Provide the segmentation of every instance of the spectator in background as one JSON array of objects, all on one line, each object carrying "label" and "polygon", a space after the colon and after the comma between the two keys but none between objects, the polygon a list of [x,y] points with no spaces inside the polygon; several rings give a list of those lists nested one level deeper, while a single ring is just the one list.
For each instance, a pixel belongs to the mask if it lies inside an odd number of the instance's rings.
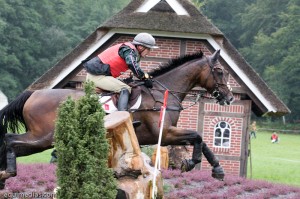
[{"label": "spectator in background", "polygon": [[256,125],[256,121],[253,121],[251,125],[250,126],[250,134],[251,138],[255,138],[256,140],[256,129],[257,131]]},{"label": "spectator in background", "polygon": [[271,135],[271,142],[274,143],[279,143],[279,137],[276,132],[272,132],[274,133]]}]

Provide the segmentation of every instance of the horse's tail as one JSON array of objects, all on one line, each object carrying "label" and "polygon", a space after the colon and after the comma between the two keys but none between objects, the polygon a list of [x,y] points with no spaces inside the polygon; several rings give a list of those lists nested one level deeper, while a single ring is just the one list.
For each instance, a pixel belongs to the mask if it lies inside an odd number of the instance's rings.
[{"label": "horse's tail", "polygon": [[3,139],[9,128],[13,133],[17,132],[19,127],[20,127],[20,124],[27,129],[23,115],[23,111],[24,105],[28,98],[32,95],[33,91],[25,91],[14,100],[6,106],[1,110],[0,111],[0,137]]}]

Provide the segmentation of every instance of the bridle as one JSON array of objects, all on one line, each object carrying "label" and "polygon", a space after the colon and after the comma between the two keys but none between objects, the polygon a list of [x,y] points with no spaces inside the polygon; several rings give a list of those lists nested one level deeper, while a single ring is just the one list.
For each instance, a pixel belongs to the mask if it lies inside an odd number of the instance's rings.
[{"label": "bridle", "polygon": [[[223,77],[222,78],[223,80],[224,76],[224,68],[220,66],[217,65],[215,66],[209,61],[207,57],[205,57],[209,66],[210,70],[205,79],[204,84],[205,85],[207,84],[208,78],[211,73],[212,73],[215,86],[211,93],[212,98],[217,100],[219,103],[220,99],[218,98],[222,97],[221,91],[220,90],[220,86],[226,86],[227,88],[227,84],[221,83],[223,82],[218,82],[218,77],[217,79],[214,71],[216,70],[214,69],[218,69],[222,70]],[[229,91],[229,89],[226,94],[224,95],[227,95]]]},{"label": "bridle", "polygon": [[[218,102],[222,100],[217,98],[223,97],[220,90],[220,86],[227,86],[228,85],[221,82],[218,82],[218,79],[214,73],[215,69],[221,69],[224,76],[224,68],[219,66],[213,66],[213,64],[208,60],[206,56],[205,57],[210,68],[210,71],[206,77],[203,85],[207,85],[209,75],[213,74],[213,79],[215,83],[215,86],[212,92],[209,93],[211,93],[211,97],[209,96],[205,96],[203,92],[200,91],[196,93],[194,92],[185,92],[169,90],[166,86],[159,81],[154,79],[150,80],[154,82],[155,82],[163,88],[164,89],[153,89],[153,88],[150,90],[155,90],[163,92],[167,89],[171,95],[175,98],[179,105],[180,106],[176,109],[168,109],[167,107],[167,110],[174,111],[181,111],[186,109],[197,104],[200,99],[201,98],[214,99],[218,100],[216,101]],[[196,98],[194,102],[194,103],[186,107],[183,107],[179,98],[176,94],[189,94],[197,97]],[[160,111],[160,107],[154,107],[150,109],[143,109],[133,110],[133,112],[138,111]],[[154,101],[156,101],[153,96]],[[223,75],[222,80],[224,77]]]}]

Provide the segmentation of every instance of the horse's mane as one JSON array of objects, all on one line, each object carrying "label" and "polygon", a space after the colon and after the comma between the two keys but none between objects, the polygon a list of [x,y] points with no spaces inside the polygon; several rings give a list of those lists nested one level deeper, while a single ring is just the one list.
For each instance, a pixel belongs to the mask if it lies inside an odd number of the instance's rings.
[{"label": "horse's mane", "polygon": [[155,77],[163,74],[187,62],[188,61],[195,60],[193,59],[198,59],[203,57],[203,52],[201,51],[199,51],[193,54],[188,54],[169,60],[170,61],[161,65],[159,65],[159,67],[149,72],[149,75]]},{"label": "horse's mane", "polygon": [[[163,74],[179,66],[180,66],[188,61],[195,60],[193,59],[198,59],[203,57],[203,52],[200,50],[195,53],[191,54],[187,54],[180,56],[177,57],[173,59],[170,59],[168,62],[158,66],[158,68],[154,69],[151,71],[149,73],[150,76],[155,77]],[[131,77],[121,80],[124,81],[126,83],[128,83],[132,81],[132,79]]]}]

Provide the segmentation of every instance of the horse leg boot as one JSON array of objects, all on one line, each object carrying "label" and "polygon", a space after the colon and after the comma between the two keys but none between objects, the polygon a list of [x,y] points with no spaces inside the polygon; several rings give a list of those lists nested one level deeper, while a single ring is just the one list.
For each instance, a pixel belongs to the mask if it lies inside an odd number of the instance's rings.
[{"label": "horse leg boot", "polygon": [[14,152],[9,150],[7,152],[7,167],[5,171],[1,171],[0,174],[0,188],[1,190],[1,185],[3,186],[6,179],[8,179],[8,178],[16,176],[17,172],[16,163],[16,156]]},{"label": "horse leg boot", "polygon": [[16,158],[16,154],[14,149],[13,138],[15,134],[7,134],[5,138],[6,142],[6,159],[7,163],[6,172],[9,177],[13,177],[16,176],[17,172]]},{"label": "horse leg boot", "polygon": [[12,137],[16,134],[6,134],[5,138],[6,154],[6,170],[1,172],[0,174],[0,178],[1,180],[16,176],[17,172],[16,155],[15,151],[14,150],[12,142]]},{"label": "horse leg boot", "polygon": [[[128,109],[129,93],[129,92],[126,88],[122,88],[120,92],[120,96],[118,102],[118,111],[127,111]],[[136,127],[140,126],[141,122],[139,121],[133,121],[133,126]]]},{"label": "horse leg boot", "polygon": [[221,180],[223,180],[225,175],[224,171],[222,167],[219,163],[219,161],[215,155],[213,153],[207,146],[206,143],[203,142],[201,145],[202,145],[202,152],[206,158],[207,160],[213,168],[212,171],[212,177]]},{"label": "horse leg boot", "polygon": [[2,178],[2,175],[7,172],[5,172],[7,166],[6,163],[6,146],[4,142],[4,137],[3,139],[1,135],[0,140],[1,138],[0,143],[0,190],[4,189],[5,187],[5,183],[6,179]]},{"label": "horse leg boot", "polygon": [[16,176],[17,170],[16,159],[16,155],[14,151],[10,150],[7,153],[7,165],[6,172],[11,176],[9,177],[13,177]]},{"label": "horse leg boot", "polygon": [[198,134],[195,143],[193,149],[192,159],[186,160],[186,159],[182,161],[181,170],[183,172],[191,171],[195,166],[197,164],[201,162],[202,150],[202,146],[201,144],[202,140],[200,136]]}]

